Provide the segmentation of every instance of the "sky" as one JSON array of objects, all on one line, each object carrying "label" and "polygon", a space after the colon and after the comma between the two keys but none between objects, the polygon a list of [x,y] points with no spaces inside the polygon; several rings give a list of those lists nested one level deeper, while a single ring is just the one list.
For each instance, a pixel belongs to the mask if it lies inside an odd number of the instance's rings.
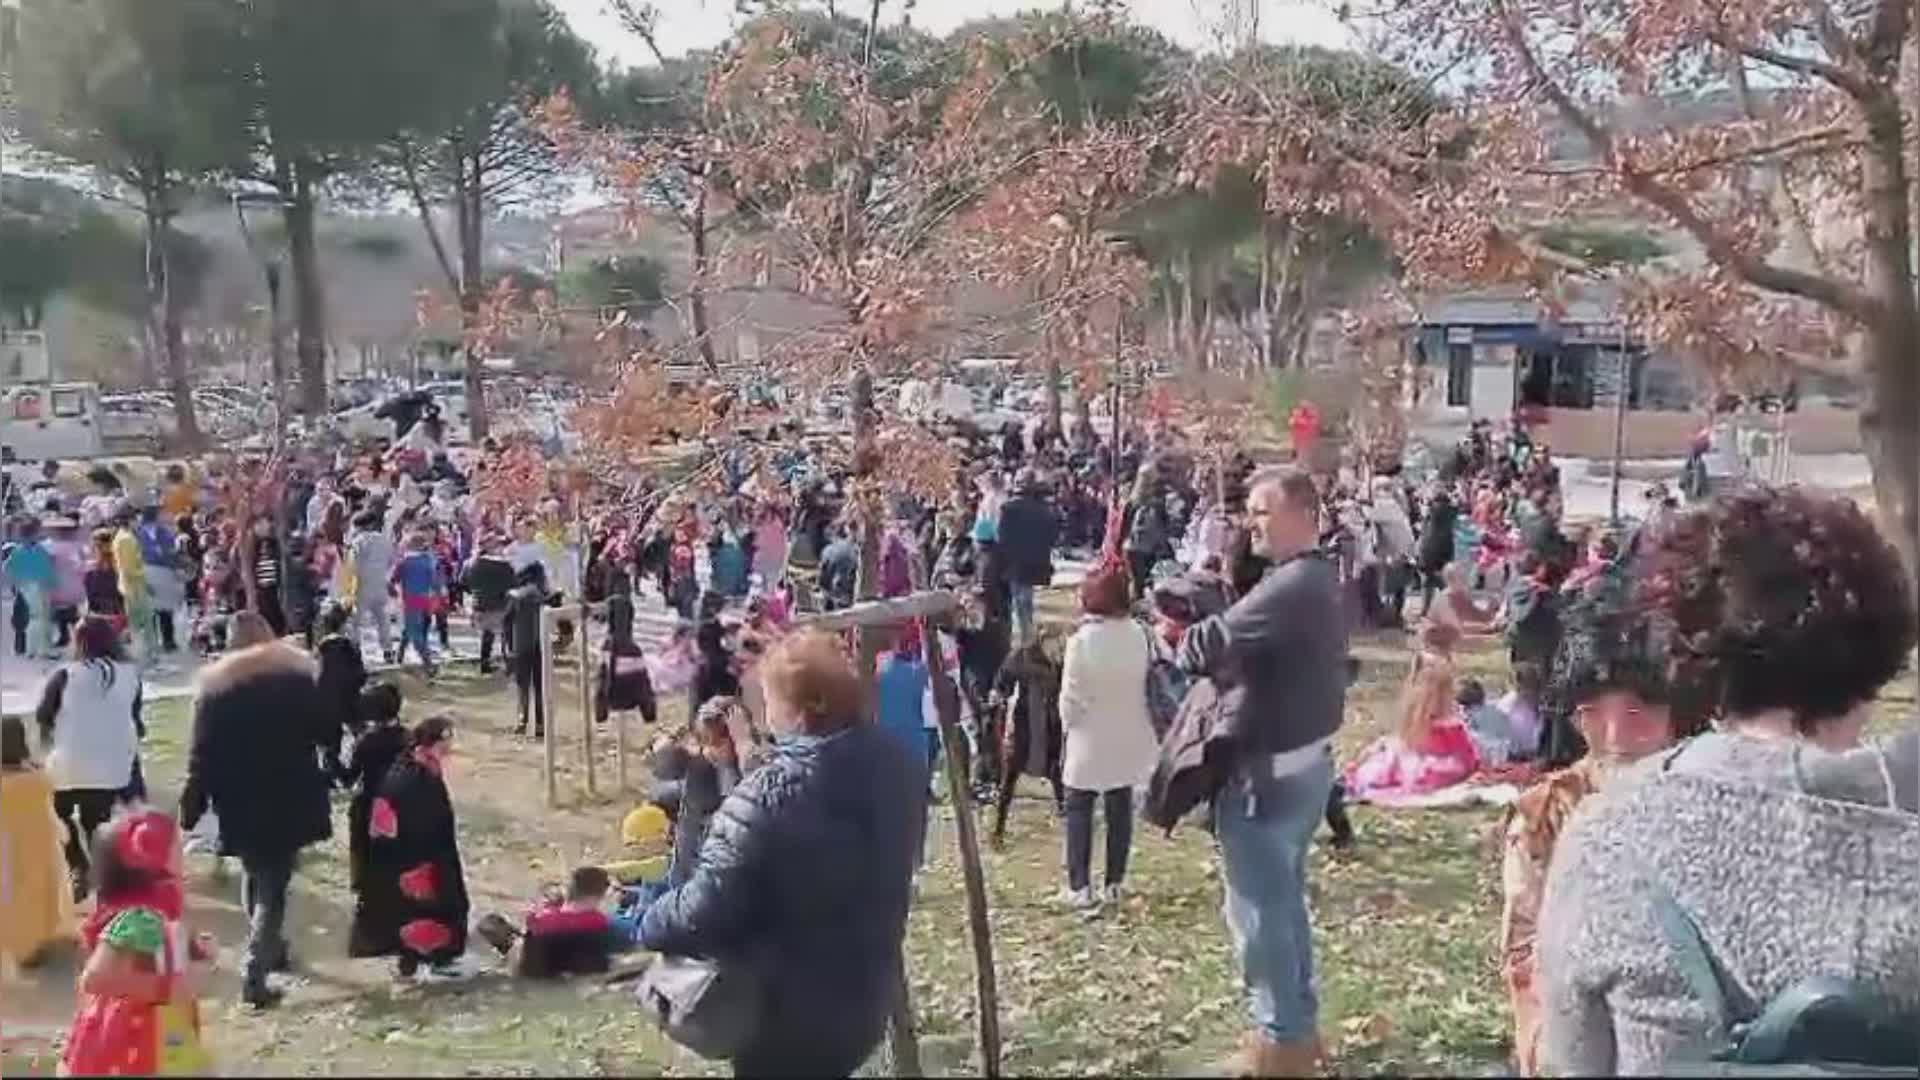
[{"label": "sky", "polygon": [[[1347,33],[1328,8],[1320,4],[1293,0],[1129,0],[1134,18],[1190,49],[1208,48],[1216,42],[1225,11],[1238,4],[1259,4],[1261,37],[1268,41],[1340,47],[1349,43]],[[726,38],[738,20],[734,0],[656,0],[662,13],[658,30],[662,48],[669,56],[717,44]],[[579,34],[593,44],[603,60],[626,66],[647,65],[652,57],[607,11],[606,0],[553,0]],[[916,0],[911,14],[915,27],[941,35],[964,22],[1036,9],[1059,9],[1065,0]],[[904,0],[882,0],[882,24],[897,24],[905,9]],[[865,8],[859,0],[840,0],[842,10]]]}]

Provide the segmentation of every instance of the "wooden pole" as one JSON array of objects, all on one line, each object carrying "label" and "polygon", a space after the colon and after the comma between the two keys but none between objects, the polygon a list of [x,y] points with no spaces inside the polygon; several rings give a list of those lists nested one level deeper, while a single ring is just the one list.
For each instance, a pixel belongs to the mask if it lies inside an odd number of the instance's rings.
[{"label": "wooden pole", "polygon": [[[865,481],[873,471],[875,451],[872,374],[863,364],[855,370],[849,384],[849,405],[852,412],[853,466],[848,485],[849,505],[853,507],[859,532],[859,558],[856,581],[856,601],[872,601],[877,597],[880,531],[886,512],[884,502],[863,516],[859,503]],[[909,987],[902,962],[897,968],[887,1039],[892,1075],[912,1077],[922,1074]],[[864,685],[873,685],[881,643],[879,629],[884,619],[856,624],[856,670]],[[876,20],[879,3],[874,2]]]},{"label": "wooden pole", "polygon": [[616,769],[618,788],[623,794],[630,790],[628,763],[628,726],[629,710],[615,710],[615,741],[617,758]]},{"label": "wooden pole", "polygon": [[1617,398],[1615,403],[1609,521],[1611,526],[1618,527],[1621,521],[1621,492],[1626,424],[1633,381],[1629,350],[1628,328],[1623,310],[1619,337]]},{"label": "wooden pole", "polygon": [[548,807],[557,806],[556,747],[556,726],[553,715],[553,659],[550,641],[554,630],[553,609],[542,609],[540,623],[540,668],[539,673],[541,698],[542,734],[546,797]]},{"label": "wooden pole", "polygon": [[576,641],[579,669],[577,679],[580,706],[582,710],[586,789],[589,796],[597,796],[597,775],[594,738],[596,718],[591,696],[591,677],[589,638],[589,607],[584,592],[586,573],[586,543],[584,522],[581,513],[581,498],[577,493],[575,499],[573,556],[577,572],[574,578],[580,590],[577,599]]},{"label": "wooden pole", "polygon": [[902,622],[916,618],[944,616],[958,609],[961,600],[954,592],[937,590],[884,600],[870,600],[833,612],[806,615],[795,620],[794,627],[836,632],[846,629],[872,627]]},{"label": "wooden pole", "polygon": [[964,736],[960,729],[958,691],[947,671],[935,623],[924,621],[923,644],[944,756],[949,797],[955,813],[958,848],[963,872],[971,937],[975,959],[979,1049],[983,1076],[994,1079],[1000,1075],[1000,1037],[997,1008],[997,986],[984,877],[965,767]]}]

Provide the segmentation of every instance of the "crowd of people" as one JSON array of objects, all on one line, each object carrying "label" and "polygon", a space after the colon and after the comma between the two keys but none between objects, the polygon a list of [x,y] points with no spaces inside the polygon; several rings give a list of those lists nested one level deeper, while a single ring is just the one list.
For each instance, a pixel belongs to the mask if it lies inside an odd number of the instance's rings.
[{"label": "crowd of people", "polygon": [[[1728,488],[1686,509],[1657,490],[1637,523],[1570,534],[1550,448],[1478,424],[1429,477],[1350,461],[1329,472],[1199,457],[1163,426],[1103,442],[1087,427],[955,437],[959,472],[945,502],[895,495],[880,526],[875,580],[863,582],[845,476],[780,428],[709,488],[488,499],[498,447],[456,467],[426,415],[381,454],[299,455],[269,483],[264,463],[169,469],[152,493],[99,469],[76,502],[55,469],[27,489],[4,566],[19,654],[73,653],[48,679],[36,714],[47,763],[35,767],[24,726],[8,720],[0,806],[18,876],[38,898],[0,939],[7,956],[29,959],[84,902],[86,964],[67,1066],[82,1072],[134,1039],[114,1001],[135,1000],[178,1033],[212,954],[188,932],[179,893],[180,838],[211,815],[222,854],[239,858],[250,930],[241,996],[258,1008],[281,1000],[271,977],[293,966],[283,923],[297,852],[332,836],[328,788],[346,790],[353,957],[391,957],[402,980],[460,977],[470,928],[532,975],[602,970],[633,947],[719,969],[737,999],[724,1038],[703,1027],[702,1048],[746,1073],[850,1074],[879,1044],[896,986],[913,878],[924,861],[940,741],[932,655],[957,676],[964,770],[1001,841],[1019,778],[1046,778],[1062,825],[1062,905],[1090,919],[1124,899],[1136,817],[1170,825],[1195,811],[1214,837],[1250,1022],[1239,1075],[1307,1075],[1323,1065],[1308,896],[1309,850],[1323,821],[1337,850],[1359,843],[1346,804],[1393,806],[1491,776],[1524,786],[1503,830],[1503,969],[1515,1016],[1514,1068],[1585,1076],[1703,1062],[1805,979],[1843,976],[1860,1016],[1914,1017],[1915,736],[1864,743],[1863,710],[1906,664],[1915,639],[1913,586],[1893,549],[1853,503],[1794,489]],[[473,917],[444,764],[456,741],[454,717],[403,724],[400,692],[362,653],[434,671],[450,647],[449,615],[473,622],[482,673],[501,661],[516,689],[520,730],[543,733],[542,654],[597,628],[573,622],[582,600],[604,621],[594,708],[662,719],[661,701],[684,692],[687,718],[654,754],[652,791],[619,830],[630,846],[660,848],[659,865],[584,865],[522,915]],[[179,818],[144,807],[142,677],[184,640],[210,658],[200,676]],[[1405,630],[1411,661],[1391,730],[1348,762],[1334,752],[1355,673],[1350,633]],[[955,620],[885,630],[869,684],[839,636],[792,627],[798,615],[932,586],[964,597]],[[1064,634],[1035,604],[1072,548],[1092,567],[1077,585],[1078,624]],[[1491,688],[1459,674],[1462,643],[1496,636],[1506,648],[1510,686]],[[1676,909],[1735,993],[1710,1001],[1668,931]],[[668,1032],[689,1038],[665,963],[641,992]],[[636,606],[657,602],[681,621],[666,644],[645,649],[634,635]],[[1857,1039],[1825,1035],[1819,1053],[1892,1055],[1866,1018]],[[1099,885],[1092,874],[1096,816],[1105,829]]]}]

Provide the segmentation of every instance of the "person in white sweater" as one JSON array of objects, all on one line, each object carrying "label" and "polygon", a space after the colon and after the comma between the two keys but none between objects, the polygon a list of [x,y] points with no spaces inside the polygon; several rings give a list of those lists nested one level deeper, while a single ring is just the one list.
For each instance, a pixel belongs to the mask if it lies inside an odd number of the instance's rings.
[{"label": "person in white sweater", "polygon": [[[1125,876],[1131,845],[1134,788],[1146,782],[1155,764],[1157,745],[1146,697],[1146,678],[1153,644],[1147,628],[1129,617],[1130,586],[1124,566],[1108,565],[1087,576],[1079,592],[1085,619],[1067,643],[1059,702],[1065,737],[1063,779],[1066,790],[1066,903],[1085,912],[1118,898]],[[1103,805],[1107,835],[1104,888],[1096,894],[1089,883],[1095,801]]]}]

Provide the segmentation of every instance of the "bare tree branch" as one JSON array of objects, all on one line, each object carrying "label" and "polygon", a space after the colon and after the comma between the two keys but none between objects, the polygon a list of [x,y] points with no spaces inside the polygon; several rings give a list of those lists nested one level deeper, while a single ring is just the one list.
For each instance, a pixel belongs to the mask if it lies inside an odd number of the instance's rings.
[{"label": "bare tree branch", "polygon": [[[1783,267],[1750,254],[1708,220],[1683,193],[1660,182],[1655,176],[1622,168],[1618,180],[1628,191],[1663,211],[1698,242],[1713,261],[1751,284],[1770,291],[1805,297],[1866,322],[1878,313],[1879,302],[1854,283]],[[1619,163],[1613,132],[1598,121],[1546,72],[1527,38],[1521,17],[1506,0],[1496,4],[1504,36],[1535,87],[1546,97],[1567,124],[1579,131],[1608,160]]]},{"label": "bare tree branch", "polygon": [[402,139],[397,148],[397,156],[400,163],[406,189],[428,238],[437,263],[448,282],[450,291],[457,298],[461,293],[459,276],[455,271],[447,249],[433,220],[431,206],[419,176],[414,148],[411,141]]},{"label": "bare tree branch", "polygon": [[1714,43],[1756,61],[1785,71],[1821,79],[1841,90],[1857,101],[1869,102],[1878,96],[1878,91],[1870,81],[1839,65],[1822,59],[1791,54],[1764,46],[1736,41],[1724,34],[1716,34],[1712,39]]}]

